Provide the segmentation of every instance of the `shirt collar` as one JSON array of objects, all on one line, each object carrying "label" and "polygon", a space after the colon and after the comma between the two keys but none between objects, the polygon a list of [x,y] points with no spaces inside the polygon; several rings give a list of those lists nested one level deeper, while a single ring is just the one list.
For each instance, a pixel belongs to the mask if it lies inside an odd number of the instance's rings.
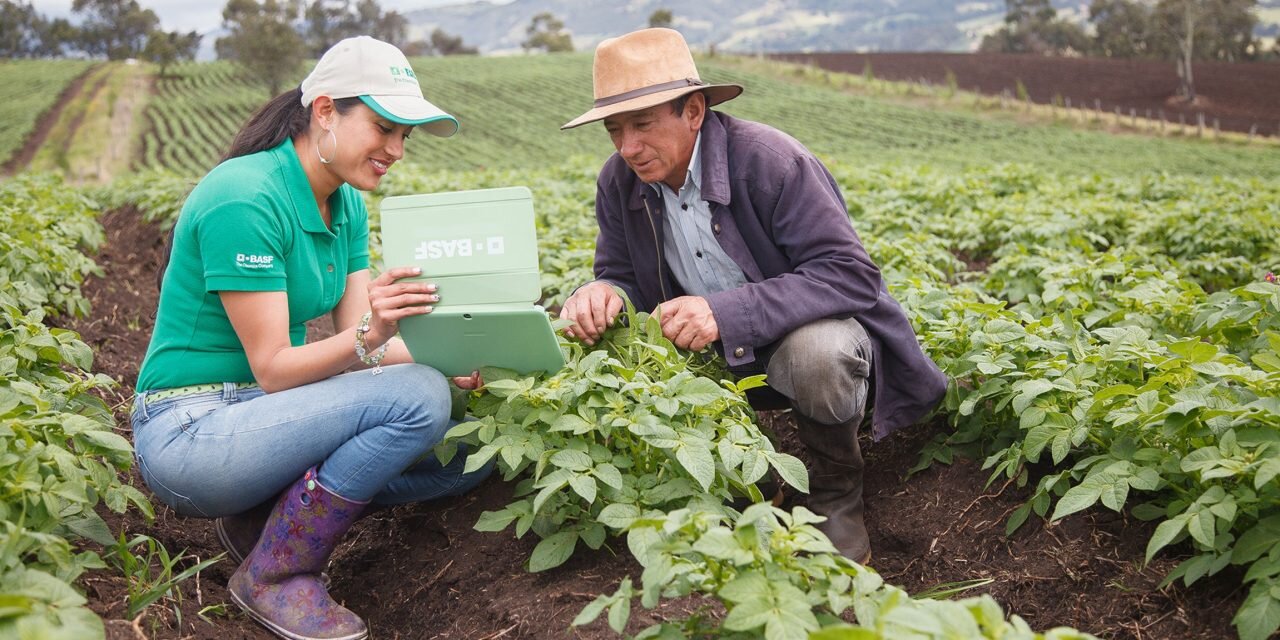
[{"label": "shirt collar", "polygon": [[[330,227],[326,226],[322,218],[312,190],[291,138],[286,138],[282,143],[270,151],[276,159],[283,172],[288,192],[301,227],[309,233],[331,233]],[[345,222],[345,213],[341,191],[344,184],[329,197],[331,222],[334,230]]]}]

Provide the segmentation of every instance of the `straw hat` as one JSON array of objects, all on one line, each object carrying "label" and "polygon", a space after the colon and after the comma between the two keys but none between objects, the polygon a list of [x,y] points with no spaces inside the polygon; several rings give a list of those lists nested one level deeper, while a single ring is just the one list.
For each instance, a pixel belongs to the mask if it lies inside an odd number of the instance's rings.
[{"label": "straw hat", "polygon": [[743,87],[736,84],[707,84],[701,81],[687,44],[679,32],[663,28],[649,28],[602,41],[595,51],[593,69],[594,105],[592,109],[560,128],[567,129],[603,119],[619,113],[641,110],[673,100],[683,95],[698,91],[705,93],[708,107],[727,101],[741,94]]}]

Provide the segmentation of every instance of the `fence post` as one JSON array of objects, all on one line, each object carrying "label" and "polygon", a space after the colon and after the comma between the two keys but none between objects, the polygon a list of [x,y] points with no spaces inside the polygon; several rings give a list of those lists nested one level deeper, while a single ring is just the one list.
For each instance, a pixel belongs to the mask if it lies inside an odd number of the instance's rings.
[{"label": "fence post", "polygon": [[1249,131],[1248,135],[1248,139],[1249,143],[1253,143],[1254,139],[1257,134],[1257,124],[1253,123]]},{"label": "fence post", "polygon": [[1166,125],[1165,114],[1163,109],[1159,109],[1160,129],[1160,133],[1163,137],[1166,131]]},{"label": "fence post", "polygon": [[1202,111],[1197,114],[1197,137],[1204,138],[1205,121],[1205,117]]},{"label": "fence post", "polygon": [[1221,131],[1219,118],[1214,117],[1213,122],[1214,135],[1215,141],[1221,137]]}]

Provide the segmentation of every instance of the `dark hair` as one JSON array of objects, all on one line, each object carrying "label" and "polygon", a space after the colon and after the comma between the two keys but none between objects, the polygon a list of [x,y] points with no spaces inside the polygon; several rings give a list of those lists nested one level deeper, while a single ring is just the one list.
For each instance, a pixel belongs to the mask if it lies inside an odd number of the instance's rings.
[{"label": "dark hair", "polygon": [[686,93],[674,99],[669,102],[672,108],[673,113],[678,116],[682,115],[689,99],[692,93]]},{"label": "dark hair", "polygon": [[695,93],[703,93],[700,91],[694,91],[682,95],[674,99],[669,102],[674,112],[677,116],[682,115],[689,100]]},{"label": "dark hair", "polygon": [[[269,101],[250,117],[235,136],[228,150],[218,163],[273,148],[283,143],[286,138],[291,138],[304,132],[310,124],[311,107],[301,105],[302,91],[300,87],[282,93]],[[176,223],[170,232],[166,249],[162,254],[156,278],[157,290],[161,288],[164,275],[170,260],[176,228]],[[356,97],[334,99],[335,110],[343,116],[362,101]]]},{"label": "dark hair", "polygon": [[[263,151],[279,145],[287,138],[291,138],[305,131],[310,123],[311,107],[301,105],[302,93],[301,88],[296,88],[278,95],[263,106],[247,121],[236,135],[222,161]],[[344,115],[361,102],[359,98],[352,97],[333,100],[335,108],[339,114]]]}]

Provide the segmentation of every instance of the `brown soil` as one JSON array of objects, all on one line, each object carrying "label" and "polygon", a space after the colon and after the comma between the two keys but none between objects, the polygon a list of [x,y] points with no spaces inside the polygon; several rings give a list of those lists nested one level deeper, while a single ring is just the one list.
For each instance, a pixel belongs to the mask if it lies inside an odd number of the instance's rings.
[{"label": "brown soil", "polygon": [[35,156],[60,118],[62,112],[73,100],[83,88],[89,77],[98,69],[100,65],[95,65],[86,70],[66,87],[50,109],[40,117],[34,129],[18,152],[13,155],[0,168],[0,175],[11,175],[25,168]]},{"label": "brown soil", "polygon": [[[869,471],[866,491],[875,567],[890,582],[916,592],[934,585],[975,578],[994,580],[976,592],[989,593],[1040,630],[1066,624],[1110,638],[1216,639],[1234,637],[1229,620],[1243,599],[1239,575],[1219,576],[1188,589],[1156,587],[1177,561],[1163,558],[1144,568],[1140,560],[1153,527],[1107,511],[1091,511],[1051,526],[1033,520],[1010,539],[1003,535],[1004,521],[1027,493],[1013,487],[985,486],[987,475],[975,461],[959,461],[903,479],[924,444],[944,427],[935,423],[908,429],[873,446],[865,442]],[[517,541],[510,532],[480,534],[471,529],[482,511],[500,508],[510,500],[511,486],[494,477],[468,496],[376,512],[356,525],[336,553],[331,569],[334,597],[366,617],[375,637],[475,639],[615,638],[600,621],[583,630],[571,630],[570,622],[596,594],[612,591],[623,576],[639,577],[640,570],[620,540],[597,553],[581,551],[565,566],[535,575],[522,568],[535,543],[531,536]],[[120,431],[128,433],[127,398],[150,332],[156,300],[154,274],[163,243],[159,229],[143,223],[134,209],[109,212],[103,219],[110,242],[98,258],[107,275],[85,286],[94,308],[93,318],[70,323],[98,353],[96,368],[124,383],[109,398],[117,409]],[[216,640],[269,637],[265,631],[233,609],[224,586],[234,567],[223,561],[182,585],[181,624],[177,624],[172,600],[151,607],[136,621],[123,620],[126,580],[110,571],[95,571],[82,581],[93,609],[108,620],[109,638],[190,638]],[[157,519],[150,524],[134,513],[108,518],[113,528],[157,537],[170,550],[206,559],[221,552],[209,521],[180,517],[157,503]],[[703,604],[695,598],[666,601],[654,612],[635,605],[631,633],[658,620],[683,617]],[[781,448],[797,453],[787,413],[762,413],[764,424],[782,436]]]},{"label": "brown soil", "polygon": [[1199,113],[1205,114],[1207,128],[1218,118],[1222,129],[1248,133],[1255,125],[1257,135],[1280,135],[1280,63],[1197,63],[1193,65],[1198,101],[1192,106],[1175,98],[1179,81],[1171,61],[1048,57],[1031,55],[924,53],[796,53],[771,56],[778,59],[815,65],[827,70],[861,74],[869,63],[874,77],[894,81],[922,81],[937,85],[946,85],[948,69],[954,74],[958,88],[996,96],[1004,92],[1016,99],[1018,81],[1024,85],[1031,100],[1046,105],[1057,97],[1071,100],[1073,107],[1095,109],[1099,103],[1103,112],[1112,113],[1118,107],[1126,118],[1133,108],[1139,117],[1166,118],[1171,122],[1195,124]]}]

